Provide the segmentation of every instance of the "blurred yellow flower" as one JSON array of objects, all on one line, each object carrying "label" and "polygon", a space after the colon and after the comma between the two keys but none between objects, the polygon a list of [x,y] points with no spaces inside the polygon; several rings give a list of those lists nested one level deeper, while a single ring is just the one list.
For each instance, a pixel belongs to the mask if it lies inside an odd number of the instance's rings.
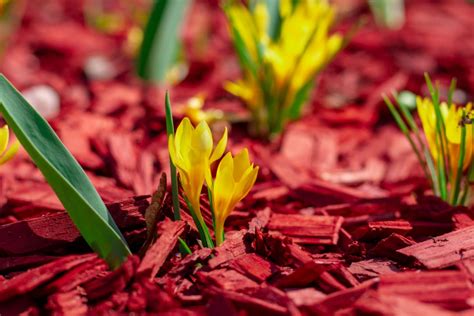
[{"label": "blurred yellow flower", "polygon": [[250,161],[247,149],[243,149],[240,153],[233,157],[231,153],[226,154],[219,164],[214,181],[209,173],[207,173],[206,180],[207,184],[210,189],[214,213],[216,242],[218,246],[223,242],[224,236],[224,225],[225,221],[236,205],[240,201],[247,195],[253,186],[256,180],[259,168],[254,166]]},{"label": "blurred yellow flower", "polygon": [[200,209],[200,196],[207,172],[209,172],[210,165],[221,157],[225,150],[227,143],[227,129],[224,134],[215,147],[211,131],[207,123],[202,121],[195,129],[188,118],[184,118],[178,127],[175,135],[170,135],[168,145],[171,159],[177,169],[183,190],[193,209],[199,221],[204,224],[204,221]]},{"label": "blurred yellow flower", "polygon": [[[226,9],[235,43],[244,67],[244,78],[234,83],[226,83],[224,87],[229,92],[243,99],[250,109],[254,111],[259,107],[268,107],[271,102],[268,98],[277,98],[276,108],[268,111],[274,111],[288,108],[293,105],[298,94],[308,87],[315,77],[341,49],[343,45],[343,37],[339,34],[329,34],[334,21],[335,9],[325,0],[302,0],[295,3],[290,0],[281,0],[280,5],[280,24],[278,38],[272,39],[268,34],[269,21],[268,14],[268,9],[264,1],[257,2],[255,8],[251,11],[236,1]],[[274,117],[271,112],[263,118]],[[258,69],[252,69],[249,65],[252,65]],[[244,49],[248,54],[241,54]]]},{"label": "blurred yellow flower", "polygon": [[199,95],[193,97],[187,100],[185,104],[182,112],[185,116],[189,118],[193,124],[199,124],[202,120],[210,124],[215,121],[223,119],[224,115],[223,111],[216,109],[203,110],[204,102],[205,99],[203,95],[199,94]]},{"label": "blurred yellow flower", "polygon": [[15,154],[18,150],[19,148],[19,144],[17,141],[13,142],[8,148],[9,138],[9,131],[8,126],[4,125],[1,129],[0,127],[0,165],[4,164],[10,160]]}]

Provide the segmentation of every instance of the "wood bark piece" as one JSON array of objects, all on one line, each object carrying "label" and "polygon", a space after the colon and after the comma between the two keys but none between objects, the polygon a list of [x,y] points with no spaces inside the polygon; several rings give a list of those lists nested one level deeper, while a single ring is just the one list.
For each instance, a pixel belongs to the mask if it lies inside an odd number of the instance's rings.
[{"label": "wood bark piece", "polygon": [[155,242],[148,250],[145,255],[138,268],[137,273],[145,275],[149,278],[152,279],[158,272],[168,256],[176,245],[179,237],[184,231],[185,227],[185,223],[182,221],[173,221],[166,219],[165,221],[160,223],[158,229],[161,233],[160,237]]},{"label": "wood bark piece", "polygon": [[396,252],[396,250],[410,246],[416,244],[413,240],[404,236],[394,233],[388,237],[378,242],[375,247],[371,249],[370,253],[377,256],[382,257],[386,257],[397,261],[401,261],[404,256]]},{"label": "wood bark piece", "polygon": [[366,260],[357,262],[353,262],[348,269],[353,274],[360,280],[364,281],[365,280],[377,277],[382,274],[387,274],[399,272],[399,270],[395,264],[391,261],[387,260],[369,259],[370,260]]},{"label": "wood bark piece", "polygon": [[405,220],[399,220],[395,221],[385,221],[369,222],[367,226],[360,229],[353,233],[353,237],[360,240],[371,240],[385,238],[394,233],[404,235],[410,232],[413,228],[411,224]]},{"label": "wood bark piece", "polygon": [[209,266],[212,270],[220,266],[227,264],[234,259],[246,254],[246,249],[243,239],[246,232],[245,229],[237,232],[233,232],[226,235],[226,239],[220,246],[215,248],[215,257],[209,260]]},{"label": "wood bark piece", "polygon": [[106,297],[114,293],[120,293],[127,285],[130,281],[135,275],[139,262],[138,257],[132,255],[117,269],[106,274],[96,279],[94,279],[84,284],[83,287],[86,293],[89,300],[95,300]]},{"label": "wood bark piece", "polygon": [[63,274],[59,277],[42,288],[40,293],[46,295],[58,292],[68,292],[72,291],[79,286],[92,280],[98,278],[107,273],[109,269],[105,261],[100,258],[95,258],[95,259],[81,264]]},{"label": "wood bark piece", "polygon": [[229,266],[239,272],[245,275],[255,281],[260,283],[264,281],[271,276],[275,272],[279,271],[278,267],[274,264],[253,253],[249,253],[239,257],[232,261]]},{"label": "wood bark piece", "polygon": [[296,269],[291,273],[283,277],[276,281],[274,285],[279,288],[291,288],[306,287],[321,277],[322,274],[331,268],[331,265],[325,264],[321,264],[311,261],[306,263],[302,266]]},{"label": "wood bark piece", "polygon": [[0,302],[6,301],[14,296],[26,294],[41,285],[47,282],[59,274],[69,270],[81,264],[96,258],[96,254],[86,254],[88,255],[72,256],[67,256],[44,265],[27,271],[16,276],[10,279],[0,283]]},{"label": "wood bark piece", "polygon": [[384,315],[399,316],[418,315],[441,316],[453,316],[456,314],[454,313],[438,307],[420,302],[416,300],[401,296],[391,295],[382,295],[374,291],[369,291],[356,301],[353,308],[356,314],[367,315]]},{"label": "wood bark piece", "polygon": [[10,257],[4,258],[0,258],[0,272],[5,273],[5,272],[14,271],[22,269],[26,269],[38,266],[52,261],[59,258],[52,256],[34,255],[30,255],[32,256]]},{"label": "wood bark piece", "polygon": [[461,260],[470,258],[474,256],[474,226],[465,228],[442,235],[398,250],[398,252],[404,255],[414,257],[425,266],[430,269],[435,269],[447,267],[455,264]]},{"label": "wood bark piece", "polygon": [[[0,226],[0,253],[15,255],[22,255],[55,249],[75,242],[82,239],[80,234],[67,213],[62,212],[36,218],[28,219]],[[142,213],[148,204],[146,197],[137,197],[106,205],[120,229],[125,230],[144,225],[144,221]]]},{"label": "wood bark piece", "polygon": [[207,272],[201,271],[197,273],[197,277],[200,282],[204,287],[209,286],[214,286],[224,290],[240,291],[244,291],[258,286],[258,284],[254,281],[240,273],[234,270],[226,269],[217,269]]},{"label": "wood bark piece", "polygon": [[77,289],[67,292],[62,292],[56,293],[50,296],[46,305],[48,310],[51,315],[65,315],[78,316],[87,315],[88,310],[87,301],[83,296],[84,293]]},{"label": "wood bark piece", "polygon": [[356,287],[333,293],[332,293],[325,298],[310,306],[313,314],[318,315],[336,315],[336,311],[340,310],[344,310],[349,308],[365,293],[371,289],[376,288],[377,281],[373,280],[370,280],[363,283]]},{"label": "wood bark piece", "polygon": [[288,310],[285,306],[272,302],[267,299],[257,298],[251,295],[246,294],[233,291],[229,290],[223,290],[220,288],[214,286],[210,286],[203,290],[210,295],[219,297],[223,297],[233,302],[237,306],[244,309],[249,312],[250,315],[288,315]]},{"label": "wood bark piece", "polygon": [[344,218],[337,216],[296,215],[276,214],[272,214],[268,227],[269,231],[277,231],[286,236],[290,237],[297,243],[318,245],[336,245],[339,237],[339,232]]},{"label": "wood bark piece", "polygon": [[452,310],[460,310],[472,307],[472,299],[473,293],[469,277],[464,272],[458,271],[428,271],[426,272],[407,272],[381,275],[378,291],[381,295],[397,295],[413,299],[422,302],[433,304]]}]

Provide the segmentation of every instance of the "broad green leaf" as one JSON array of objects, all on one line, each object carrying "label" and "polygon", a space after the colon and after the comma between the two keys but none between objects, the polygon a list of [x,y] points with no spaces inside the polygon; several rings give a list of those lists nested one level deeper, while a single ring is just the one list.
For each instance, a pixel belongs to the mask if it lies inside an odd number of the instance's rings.
[{"label": "broad green leaf", "polygon": [[112,268],[116,268],[131,254],[126,242],[97,192],[83,170],[75,159],[62,143],[51,127],[40,115],[23,97],[4,76],[0,74],[0,112],[20,142],[42,173],[58,197],[81,234],[91,248],[103,258]]},{"label": "broad green leaf", "polygon": [[143,41],[141,46],[137,63],[137,71],[139,76],[146,80],[163,83],[166,75],[174,63],[179,45],[179,30],[189,4],[190,0],[156,0],[150,15],[145,29]]}]

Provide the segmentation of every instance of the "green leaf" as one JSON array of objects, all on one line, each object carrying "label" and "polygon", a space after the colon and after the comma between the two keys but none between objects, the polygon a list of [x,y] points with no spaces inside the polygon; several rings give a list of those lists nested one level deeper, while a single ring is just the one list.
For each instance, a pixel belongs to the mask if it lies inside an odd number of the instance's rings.
[{"label": "green leaf", "polygon": [[[458,205],[458,202],[461,185],[464,162],[466,151],[466,126],[462,124],[461,129],[461,136],[460,151],[458,163],[456,173],[456,177],[452,180],[454,180],[454,187],[452,196],[452,200],[451,204],[454,205]],[[464,110],[462,115],[463,119],[465,115]]]},{"label": "green leaf", "polygon": [[148,81],[156,81],[163,84],[166,75],[174,63],[179,45],[179,30],[189,4],[189,0],[156,0],[145,29],[144,35],[137,62],[137,72],[139,76]]},{"label": "green leaf", "polygon": [[293,120],[299,119],[301,114],[301,110],[305,102],[308,100],[310,92],[313,90],[315,82],[316,81],[312,78],[296,92],[292,105],[289,108],[289,117],[292,121]]},{"label": "green leaf", "polygon": [[269,17],[268,30],[268,34],[274,41],[277,40],[280,34],[281,25],[280,6],[280,0],[264,0],[266,3],[267,8]]},{"label": "green leaf", "polygon": [[0,111],[9,126],[14,132],[20,142],[42,173],[58,197],[81,234],[93,250],[106,260],[110,267],[117,268],[131,253],[123,237],[99,195],[81,167],[71,154],[62,143],[51,127],[21,95],[4,76],[0,74]]},{"label": "green leaf", "polygon": [[[174,216],[174,220],[181,220],[179,201],[179,197],[178,182],[176,166],[175,166],[170,157],[169,156],[170,166],[170,172],[172,188],[172,197]],[[166,128],[168,139],[172,135],[174,135],[174,130],[173,117],[171,105],[168,91],[166,92],[165,101],[166,124]]]}]

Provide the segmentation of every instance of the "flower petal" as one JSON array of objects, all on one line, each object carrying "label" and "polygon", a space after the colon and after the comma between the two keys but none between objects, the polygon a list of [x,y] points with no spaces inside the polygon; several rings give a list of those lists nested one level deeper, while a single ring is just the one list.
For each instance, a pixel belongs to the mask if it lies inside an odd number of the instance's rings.
[{"label": "flower petal", "polygon": [[16,139],[11,145],[3,154],[4,155],[0,155],[0,165],[1,165],[5,163],[12,159],[13,157],[19,149],[20,148],[20,144]]},{"label": "flower petal", "polygon": [[7,125],[6,125],[1,128],[0,129],[0,155],[2,155],[6,149],[8,145],[9,137],[9,130]]},{"label": "flower petal", "polygon": [[211,154],[213,146],[213,142],[212,135],[211,131],[208,125],[205,121],[201,121],[197,127],[194,131],[192,136],[191,147],[202,155],[208,158]]},{"label": "flower petal", "polygon": [[182,120],[177,129],[175,137],[175,144],[177,152],[177,154],[184,156],[186,156],[187,151],[189,150],[194,129],[189,119],[187,117]]},{"label": "flower petal", "polygon": [[227,144],[228,136],[228,132],[226,127],[223,135],[217,144],[210,158],[210,164],[211,164],[217,160],[222,157],[222,156],[225,151]]},{"label": "flower petal", "polygon": [[225,214],[228,213],[228,208],[231,201],[233,197],[235,182],[233,178],[233,159],[231,153],[227,153],[224,157],[219,164],[217,171],[216,176],[213,187],[213,197],[214,209],[216,213],[216,218],[218,217],[225,220]]},{"label": "flower petal", "polygon": [[234,175],[233,175],[236,182],[239,182],[246,170],[249,168],[250,164],[249,156],[247,148],[245,148],[236,155],[234,159]]}]

